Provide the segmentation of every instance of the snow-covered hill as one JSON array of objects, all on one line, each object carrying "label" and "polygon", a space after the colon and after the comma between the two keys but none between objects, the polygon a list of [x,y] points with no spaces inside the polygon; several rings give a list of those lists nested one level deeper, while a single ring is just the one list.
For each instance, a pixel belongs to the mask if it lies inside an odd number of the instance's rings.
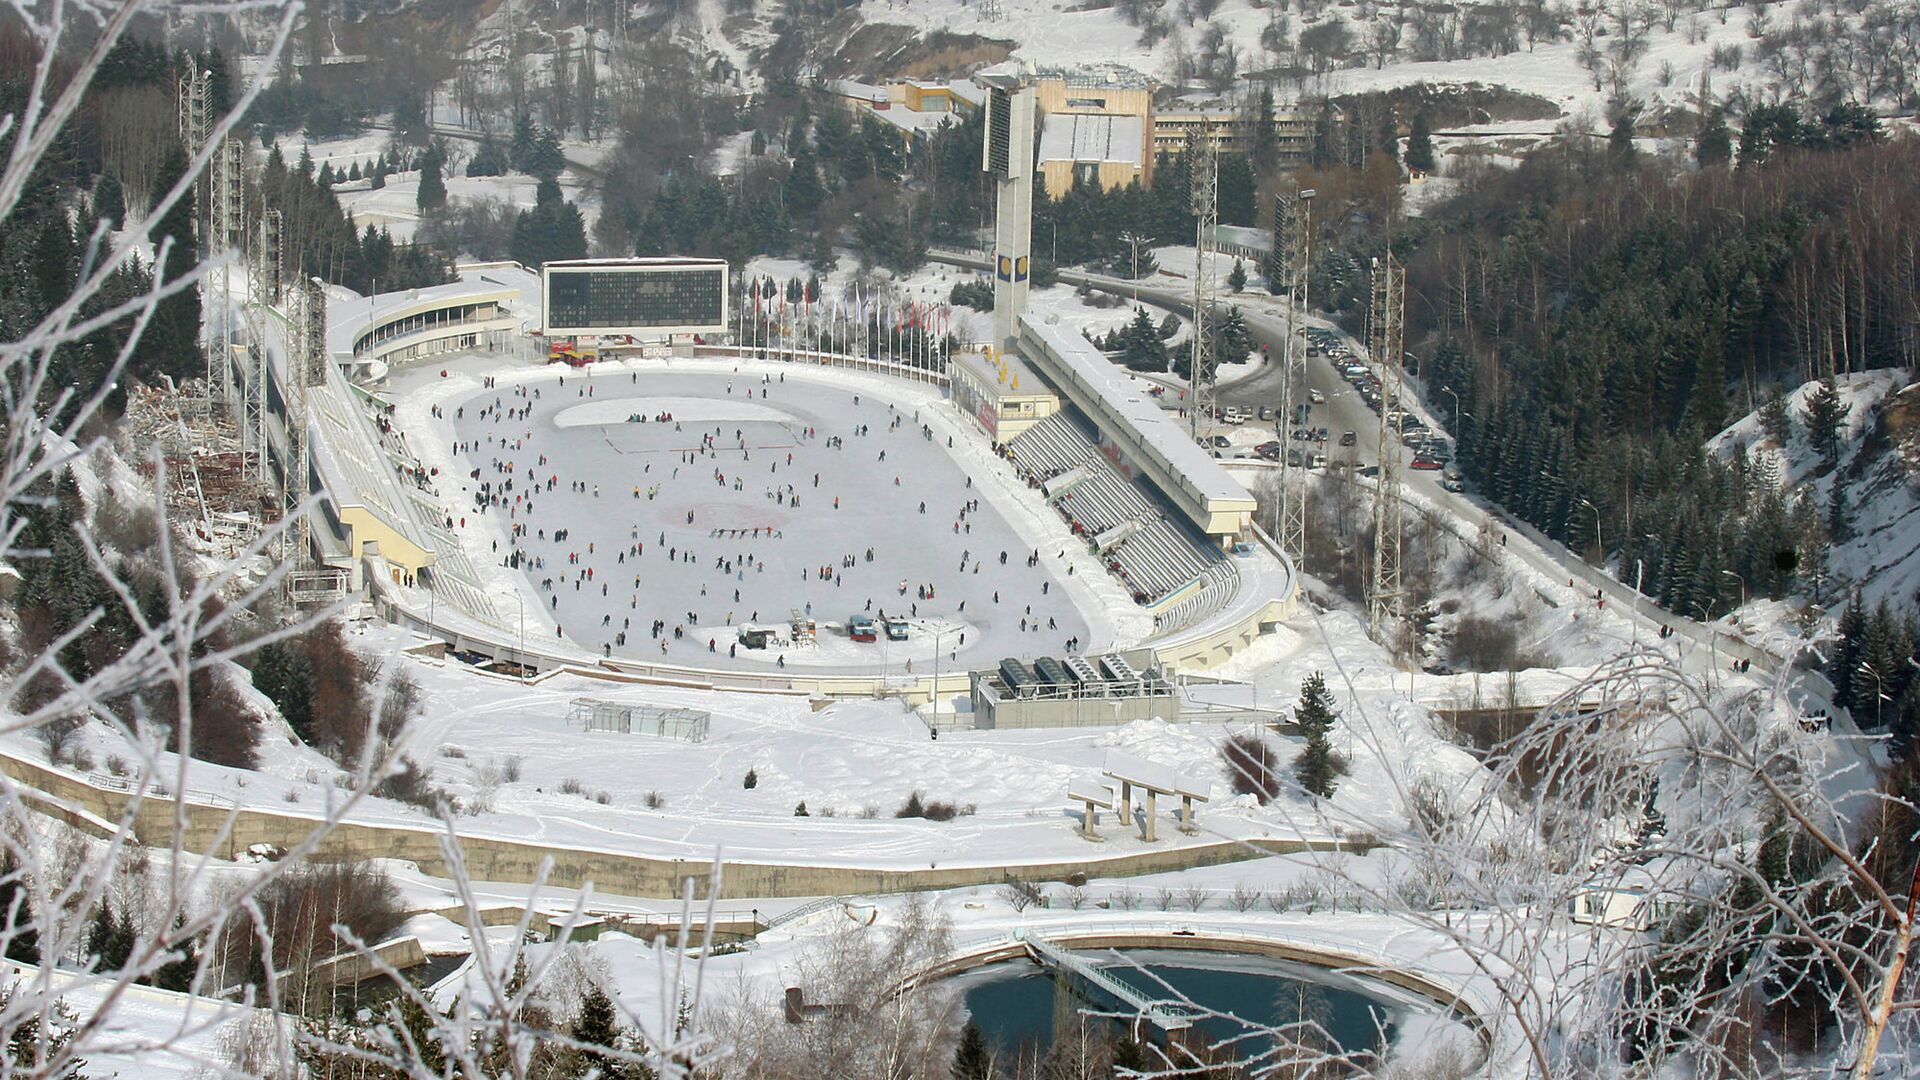
[{"label": "snow-covered hill", "polygon": [[1884,599],[1899,608],[1920,604],[1920,387],[1902,370],[1877,370],[1839,377],[1836,384],[1847,413],[1841,423],[1842,446],[1837,467],[1827,471],[1802,419],[1819,382],[1808,382],[1787,395],[1787,411],[1793,422],[1784,444],[1766,429],[1759,412],[1749,414],[1725,429],[1708,445],[1722,455],[1746,454],[1750,460],[1771,460],[1785,489],[1798,491],[1821,507],[1828,507],[1835,482],[1845,485],[1848,525],[1842,539],[1830,549],[1829,568],[1839,586],[1859,588],[1869,607]]}]

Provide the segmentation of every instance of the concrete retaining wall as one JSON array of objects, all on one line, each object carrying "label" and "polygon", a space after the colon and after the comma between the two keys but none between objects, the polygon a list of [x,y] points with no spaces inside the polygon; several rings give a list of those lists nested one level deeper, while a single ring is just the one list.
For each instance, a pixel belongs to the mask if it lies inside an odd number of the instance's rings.
[{"label": "concrete retaining wall", "polygon": [[[1077,877],[1129,877],[1239,861],[1264,855],[1352,847],[1332,841],[1267,840],[1224,841],[1105,857],[1071,858],[1006,865],[911,868],[809,865],[727,861],[724,887],[731,896],[769,898],[877,894],[953,888],[1023,879],[1047,881]],[[96,833],[128,813],[136,836],[148,844],[169,844],[178,807],[184,827],[181,843],[188,849],[231,859],[259,843],[289,849],[308,840],[324,824],[315,817],[273,809],[220,805],[191,796],[182,804],[170,796],[140,798],[87,778],[7,754],[0,754],[0,772],[57,800],[58,815]],[[541,844],[504,838],[459,835],[457,843],[468,874],[473,880],[522,884],[533,883],[544,859],[553,861],[546,883],[559,888],[579,888],[589,884],[604,893],[647,898],[678,898],[682,881],[692,879],[703,896],[710,876],[710,861]],[[450,870],[441,847],[445,833],[436,827],[346,822],[334,827],[318,840],[317,859],[348,862],[385,857],[414,863],[428,875],[449,876]]]}]

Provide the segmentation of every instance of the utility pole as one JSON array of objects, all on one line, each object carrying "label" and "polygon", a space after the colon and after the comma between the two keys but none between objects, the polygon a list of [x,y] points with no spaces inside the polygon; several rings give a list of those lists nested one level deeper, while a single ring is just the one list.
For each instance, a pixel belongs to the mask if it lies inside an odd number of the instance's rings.
[{"label": "utility pole", "polygon": [[1212,128],[1210,122],[1203,124],[1198,143],[1198,154],[1192,168],[1192,206],[1196,219],[1196,267],[1193,281],[1191,343],[1189,382],[1189,433],[1198,441],[1204,427],[1213,421],[1216,403],[1216,387],[1212,372],[1213,350],[1212,333],[1215,286],[1212,274],[1217,241],[1218,152]]},{"label": "utility pole", "polygon": [[1279,462],[1280,509],[1277,542],[1297,568],[1305,565],[1305,529],[1309,481],[1303,453],[1302,464],[1292,465],[1287,458],[1294,447],[1291,433],[1295,425],[1296,389],[1304,380],[1305,367],[1307,292],[1311,250],[1311,205],[1316,190],[1305,189],[1292,196],[1277,194],[1274,212],[1276,220],[1276,253],[1284,262],[1284,285],[1287,291],[1286,332],[1282,352],[1282,377],[1276,431],[1281,447]]},{"label": "utility pole", "polygon": [[1372,262],[1369,320],[1369,348],[1381,376],[1383,408],[1378,447],[1378,469],[1374,505],[1374,569],[1368,603],[1370,629],[1375,639],[1397,653],[1397,645],[1386,637],[1397,630],[1405,614],[1401,583],[1404,523],[1403,506],[1399,494],[1399,456],[1402,428],[1400,411],[1403,405],[1401,372],[1404,300],[1404,281],[1400,265],[1390,252]]}]

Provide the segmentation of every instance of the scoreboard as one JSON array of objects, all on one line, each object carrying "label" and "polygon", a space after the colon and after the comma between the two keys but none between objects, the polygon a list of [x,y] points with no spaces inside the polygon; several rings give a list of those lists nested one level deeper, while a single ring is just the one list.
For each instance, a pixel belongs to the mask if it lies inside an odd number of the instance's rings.
[{"label": "scoreboard", "polygon": [[629,335],[652,339],[687,334],[720,334],[728,331],[728,263],[719,259],[673,258],[558,260],[542,267],[542,331],[547,337],[582,335]]}]

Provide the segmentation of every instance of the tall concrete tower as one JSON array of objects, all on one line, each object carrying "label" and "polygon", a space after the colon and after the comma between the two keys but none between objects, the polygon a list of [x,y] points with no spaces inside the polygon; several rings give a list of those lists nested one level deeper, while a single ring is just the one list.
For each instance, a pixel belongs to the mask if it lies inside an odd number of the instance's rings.
[{"label": "tall concrete tower", "polygon": [[994,344],[1001,352],[1013,347],[1017,334],[1017,319],[1027,306],[1031,268],[1031,228],[1036,101],[1034,89],[1017,70],[976,74],[975,81],[988,89],[982,170],[996,178],[995,240],[993,248]]}]

